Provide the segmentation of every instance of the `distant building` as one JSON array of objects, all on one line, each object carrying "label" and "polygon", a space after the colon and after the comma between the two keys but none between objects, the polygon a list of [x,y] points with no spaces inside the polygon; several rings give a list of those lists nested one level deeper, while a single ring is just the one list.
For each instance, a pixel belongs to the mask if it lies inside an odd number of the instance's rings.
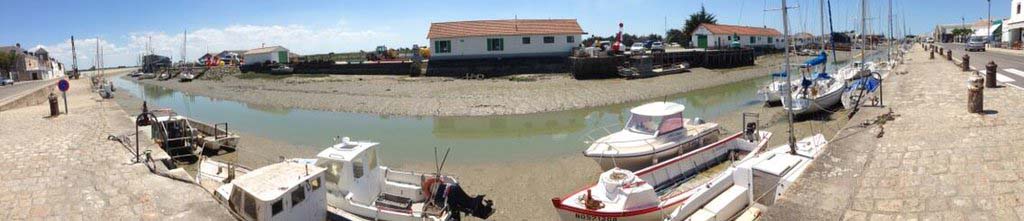
[{"label": "distant building", "polygon": [[793,35],[792,42],[793,40],[794,45],[799,46],[803,46],[812,43],[816,42],[816,40],[815,36],[809,33],[805,32],[804,32],[799,33],[795,34],[797,35]]},{"label": "distant building", "polygon": [[169,57],[152,54],[143,56],[143,73],[155,73],[159,70],[163,68],[167,68],[171,66],[171,62]]},{"label": "distant building", "polygon": [[741,47],[750,47],[783,48],[785,43],[781,33],[775,29],[743,26],[704,23],[698,26],[692,35],[691,39],[691,44],[699,48],[721,48],[728,47],[733,42],[738,42]]},{"label": "distant building", "polygon": [[1024,0],[1012,0],[1010,10],[1010,18],[1002,22],[1003,27],[1002,28],[1003,33],[1002,40],[1003,42],[1007,42],[1011,47],[1019,49],[1022,45],[1022,36],[1024,36],[1024,12],[1022,12],[1022,4],[1024,4]]},{"label": "distant building", "polygon": [[243,64],[247,65],[267,62],[276,63],[287,63],[289,60],[289,50],[281,46],[274,46],[270,47],[266,47],[254,49],[249,50],[242,54],[243,58]]},{"label": "distant building", "polygon": [[580,44],[585,33],[575,19],[514,19],[512,20],[481,20],[432,23],[427,36],[432,46],[431,60],[490,58],[530,57],[556,57],[569,56],[574,48]]},{"label": "distant building", "polygon": [[15,56],[15,61],[9,71],[4,69],[2,77],[18,81],[39,80],[56,78],[64,76],[64,68],[62,64],[53,58],[49,56],[48,51],[42,48],[40,48],[32,52],[23,49],[19,43],[14,46],[8,46],[0,47],[0,52],[7,53],[13,53]]},{"label": "distant building", "polygon": [[219,60],[223,62],[227,65],[237,65],[241,64],[242,56],[246,51],[244,50],[226,50],[221,52],[216,55],[219,59]]}]

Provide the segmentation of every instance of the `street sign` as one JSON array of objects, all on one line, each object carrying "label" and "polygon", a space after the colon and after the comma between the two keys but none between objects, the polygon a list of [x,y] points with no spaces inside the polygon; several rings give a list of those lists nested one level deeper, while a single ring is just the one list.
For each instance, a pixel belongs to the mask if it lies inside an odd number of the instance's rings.
[{"label": "street sign", "polygon": [[58,89],[62,91],[62,96],[64,100],[65,106],[65,114],[69,113],[68,112],[68,107],[66,93],[69,88],[69,82],[65,79],[61,79],[58,83]]},{"label": "street sign", "polygon": [[58,87],[62,92],[66,92],[69,88],[69,82],[65,79],[61,79],[58,83]]}]

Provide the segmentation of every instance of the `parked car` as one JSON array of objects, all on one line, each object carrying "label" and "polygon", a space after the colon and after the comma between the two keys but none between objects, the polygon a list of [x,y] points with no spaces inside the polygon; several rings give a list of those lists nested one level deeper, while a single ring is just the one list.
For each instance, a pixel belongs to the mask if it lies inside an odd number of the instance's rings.
[{"label": "parked car", "polygon": [[0,85],[13,85],[15,83],[14,80],[5,78],[4,77],[0,77]]},{"label": "parked car", "polygon": [[984,36],[971,36],[968,40],[968,41],[965,48],[966,51],[985,51],[985,45],[987,41]]},{"label": "parked car", "polygon": [[634,43],[630,48],[629,46],[629,51],[634,52],[641,52],[641,53],[645,51],[645,48],[643,43],[637,42],[638,43]]},{"label": "parked car", "polygon": [[665,46],[662,42],[658,41],[651,43],[651,48],[649,49],[653,52],[665,52]]},{"label": "parked car", "polygon": [[928,37],[926,41],[928,43],[935,43],[935,41],[934,37]]}]

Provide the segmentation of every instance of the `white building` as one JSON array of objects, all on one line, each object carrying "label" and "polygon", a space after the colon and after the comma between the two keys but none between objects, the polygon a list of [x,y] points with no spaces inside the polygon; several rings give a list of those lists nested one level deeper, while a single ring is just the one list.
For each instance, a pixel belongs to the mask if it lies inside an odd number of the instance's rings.
[{"label": "white building", "polygon": [[247,51],[242,55],[244,59],[244,63],[245,65],[261,63],[268,61],[272,63],[288,63],[289,50],[281,46],[270,46],[272,47],[267,47],[252,49]]},{"label": "white building", "polygon": [[515,19],[513,20],[487,20],[432,23],[427,37],[431,43],[432,51],[431,60],[456,59],[526,57],[569,56],[573,48],[579,46],[585,33],[575,19]]},{"label": "white building", "polygon": [[692,33],[691,41],[691,45],[697,48],[718,48],[729,47],[732,42],[738,42],[741,47],[760,47],[783,48],[785,43],[781,38],[782,34],[775,29],[741,26],[703,23]]},{"label": "white building", "polygon": [[1022,37],[1024,34],[1024,14],[1022,7],[1022,4],[1024,4],[1024,0],[1012,0],[1010,10],[1010,18],[1002,22],[1003,27],[1003,32],[1002,41],[1008,43],[1012,46],[1017,47],[1021,47]]}]

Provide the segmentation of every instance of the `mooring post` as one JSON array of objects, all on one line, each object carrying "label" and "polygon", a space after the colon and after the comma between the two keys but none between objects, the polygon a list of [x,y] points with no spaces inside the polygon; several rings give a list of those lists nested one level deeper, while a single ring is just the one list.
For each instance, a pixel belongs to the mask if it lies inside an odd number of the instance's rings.
[{"label": "mooring post", "polygon": [[961,68],[962,66],[962,71],[970,71],[970,57],[969,55],[965,53],[962,57]]},{"label": "mooring post", "polygon": [[995,61],[990,61],[986,66],[986,70],[985,87],[990,88],[995,88],[997,79],[996,78],[997,64],[993,62]]},{"label": "mooring post", "polygon": [[967,98],[968,112],[971,113],[981,113],[983,110],[983,80],[977,73],[968,80],[968,100]]},{"label": "mooring post", "polygon": [[931,53],[930,54],[929,59],[932,60],[935,58],[934,54],[934,50],[933,50],[929,52]]},{"label": "mooring post", "polygon": [[946,49],[946,58],[948,61],[952,61],[952,51],[950,49]]}]

